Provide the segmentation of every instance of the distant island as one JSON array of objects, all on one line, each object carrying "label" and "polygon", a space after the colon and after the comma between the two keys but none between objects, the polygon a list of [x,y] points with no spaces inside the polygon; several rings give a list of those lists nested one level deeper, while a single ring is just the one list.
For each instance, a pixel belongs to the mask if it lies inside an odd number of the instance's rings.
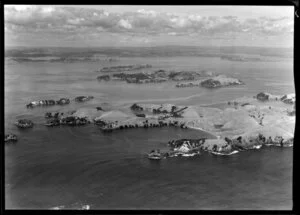
[{"label": "distant island", "polygon": [[213,88],[217,88],[229,86],[241,85],[245,84],[240,80],[235,78],[230,78],[223,75],[219,75],[214,77],[200,81],[189,82],[183,83],[178,83],[177,82],[176,87],[180,88],[191,87],[198,87]]},{"label": "distant island", "polygon": [[[152,68],[152,65],[147,64],[145,65],[133,65],[119,66],[105,67],[99,70],[99,72],[105,72],[103,73],[112,72],[117,72],[132,71],[148,68]],[[98,72],[97,70],[96,72]]]},{"label": "distant island", "polygon": [[106,58],[88,57],[84,56],[80,57],[81,56],[75,57],[62,57],[50,56],[47,56],[43,57],[13,57],[8,59],[19,63],[26,62],[59,62],[66,63],[85,62],[114,62],[119,61],[115,58]]},{"label": "distant island", "polygon": [[[151,83],[160,83],[170,81],[184,82],[185,83],[177,83],[175,86],[179,88],[184,87],[195,87],[216,88],[228,86],[243,85],[241,84],[245,84],[240,80],[233,78],[226,77],[225,75],[218,75],[212,72],[204,70],[199,72],[193,71],[181,71],[177,72],[175,71],[158,70],[151,72],[129,73],[116,73],[108,75],[101,75],[96,78],[100,81],[124,81],[128,83],[140,84]],[[104,70],[105,71],[109,70],[110,71],[122,70],[123,67],[127,69],[124,71],[128,71],[128,68],[143,68],[140,66],[120,66],[116,67],[105,67]],[[193,81],[191,82],[186,82],[187,81]]]}]

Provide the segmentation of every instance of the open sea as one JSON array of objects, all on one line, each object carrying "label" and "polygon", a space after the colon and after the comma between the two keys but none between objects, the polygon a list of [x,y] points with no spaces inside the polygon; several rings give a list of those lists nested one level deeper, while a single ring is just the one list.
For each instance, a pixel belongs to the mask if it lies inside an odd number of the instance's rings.
[{"label": "open sea", "polygon": [[[152,148],[167,148],[167,142],[172,139],[206,137],[210,134],[195,130],[182,130],[178,128],[159,128],[123,130],[105,134],[92,124],[81,127],[58,127],[50,128],[43,125],[45,112],[52,111],[74,110],[81,107],[107,106],[107,109],[117,109],[123,105],[135,102],[170,103],[181,105],[203,105],[220,103],[244,96],[252,96],[262,91],[278,94],[294,93],[293,62],[292,58],[269,61],[231,61],[214,57],[177,56],[173,57],[118,57],[117,62],[77,62],[73,63],[51,62],[5,62],[5,133],[16,133],[19,139],[17,144],[5,144],[5,209],[48,209],[56,207],[63,209],[81,209],[87,205],[92,209],[198,209],[202,210],[235,209],[263,209],[279,210],[292,209],[293,203],[292,198],[293,148],[282,148],[272,147],[243,152],[230,156],[220,157],[205,153],[192,157],[175,157],[158,161],[148,160],[146,155]],[[136,85],[119,82],[98,82],[96,77],[101,74],[94,71],[106,66],[127,65],[133,64],[152,64],[152,68],[146,70],[150,71],[158,69],[196,71],[206,70],[238,78],[247,84],[241,86],[210,90],[202,88],[174,88],[176,82],[159,84]],[[93,95],[94,99],[83,104],[72,103],[63,107],[57,106],[28,109],[24,106],[31,101],[45,99],[73,98],[81,95]],[[13,125],[16,119],[27,118],[34,120],[35,126],[28,130],[20,130]]]}]

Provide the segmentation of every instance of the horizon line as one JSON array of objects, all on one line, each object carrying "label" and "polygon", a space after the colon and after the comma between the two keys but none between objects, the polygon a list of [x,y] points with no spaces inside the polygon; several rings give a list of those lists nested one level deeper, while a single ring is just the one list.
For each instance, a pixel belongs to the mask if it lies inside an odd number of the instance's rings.
[{"label": "horizon line", "polygon": [[91,46],[81,46],[83,47],[77,46],[36,46],[16,45],[6,45],[5,48],[75,48],[73,49],[80,48],[89,48],[93,49],[100,48],[150,48],[169,47],[187,47],[194,48],[209,47],[216,48],[220,47],[220,48],[224,47],[228,47],[239,48],[237,47],[246,48],[280,48],[278,49],[283,48],[288,49],[295,48],[292,46],[287,47],[273,46],[243,46],[237,45],[239,46],[231,45],[224,45],[220,46],[208,45],[165,45],[145,46]]}]

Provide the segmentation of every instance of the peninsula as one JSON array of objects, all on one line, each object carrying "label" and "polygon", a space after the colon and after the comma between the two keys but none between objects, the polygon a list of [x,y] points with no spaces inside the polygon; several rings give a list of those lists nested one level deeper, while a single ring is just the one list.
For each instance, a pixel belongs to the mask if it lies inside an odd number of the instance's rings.
[{"label": "peninsula", "polygon": [[121,129],[161,127],[166,126],[173,126],[185,129],[196,129],[208,132],[216,138],[206,140],[203,146],[206,150],[210,151],[218,149],[222,151],[230,151],[234,147],[227,147],[229,142],[234,142],[236,147],[247,149],[262,143],[289,144],[293,143],[295,124],[295,94],[279,95],[272,95],[266,92],[262,92],[252,97],[244,97],[228,102],[224,108],[219,108],[195,105],[189,106],[181,106],[170,104],[151,104],[137,103],[130,105],[126,105],[118,110],[105,111],[98,108],[83,108],[65,113],[46,113],[45,117],[48,118],[46,125],[50,126],[67,125],[84,125],[88,123],[93,123],[97,126],[104,132],[110,132]]}]

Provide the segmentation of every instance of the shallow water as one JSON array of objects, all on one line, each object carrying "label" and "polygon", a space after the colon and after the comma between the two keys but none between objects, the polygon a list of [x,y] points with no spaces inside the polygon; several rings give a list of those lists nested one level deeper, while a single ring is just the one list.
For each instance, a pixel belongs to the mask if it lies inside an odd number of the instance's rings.
[{"label": "shallow water", "polygon": [[[117,108],[123,104],[138,101],[146,101],[156,103],[171,103],[184,105],[209,104],[226,101],[247,95],[252,96],[263,90],[276,94],[294,93],[292,66],[291,60],[276,62],[234,62],[212,58],[181,57],[173,58],[151,58],[121,58],[119,62],[98,64],[97,63],[26,63],[5,65],[5,131],[17,134],[19,138],[18,143],[5,145],[5,178],[6,208],[49,208],[59,206],[67,208],[79,208],[85,205],[90,205],[91,209],[128,209],[133,208],[148,209],[292,209],[292,169],[293,149],[272,147],[242,152],[231,156],[219,157],[205,153],[192,157],[176,157],[159,161],[148,160],[145,154],[154,148],[166,149],[169,139],[186,138],[200,138],[204,133],[196,130],[182,130],[178,128],[162,128],[123,130],[104,134],[95,126],[47,128],[43,126],[45,111],[70,110],[86,106],[93,107],[100,106],[106,102]],[[175,83],[140,85],[129,85],[121,82],[111,83],[99,82],[95,79],[100,73],[93,72],[103,65],[153,64],[153,69],[200,70],[209,70],[237,77],[247,84],[237,87],[210,90],[202,88],[174,88]],[[45,108],[26,109],[25,105],[32,100],[43,99],[57,99],[61,97],[73,98],[79,95],[94,95],[95,99],[83,104],[72,103],[63,107],[57,106]],[[37,126],[28,130],[19,130],[12,123],[19,118],[31,118]]]}]

